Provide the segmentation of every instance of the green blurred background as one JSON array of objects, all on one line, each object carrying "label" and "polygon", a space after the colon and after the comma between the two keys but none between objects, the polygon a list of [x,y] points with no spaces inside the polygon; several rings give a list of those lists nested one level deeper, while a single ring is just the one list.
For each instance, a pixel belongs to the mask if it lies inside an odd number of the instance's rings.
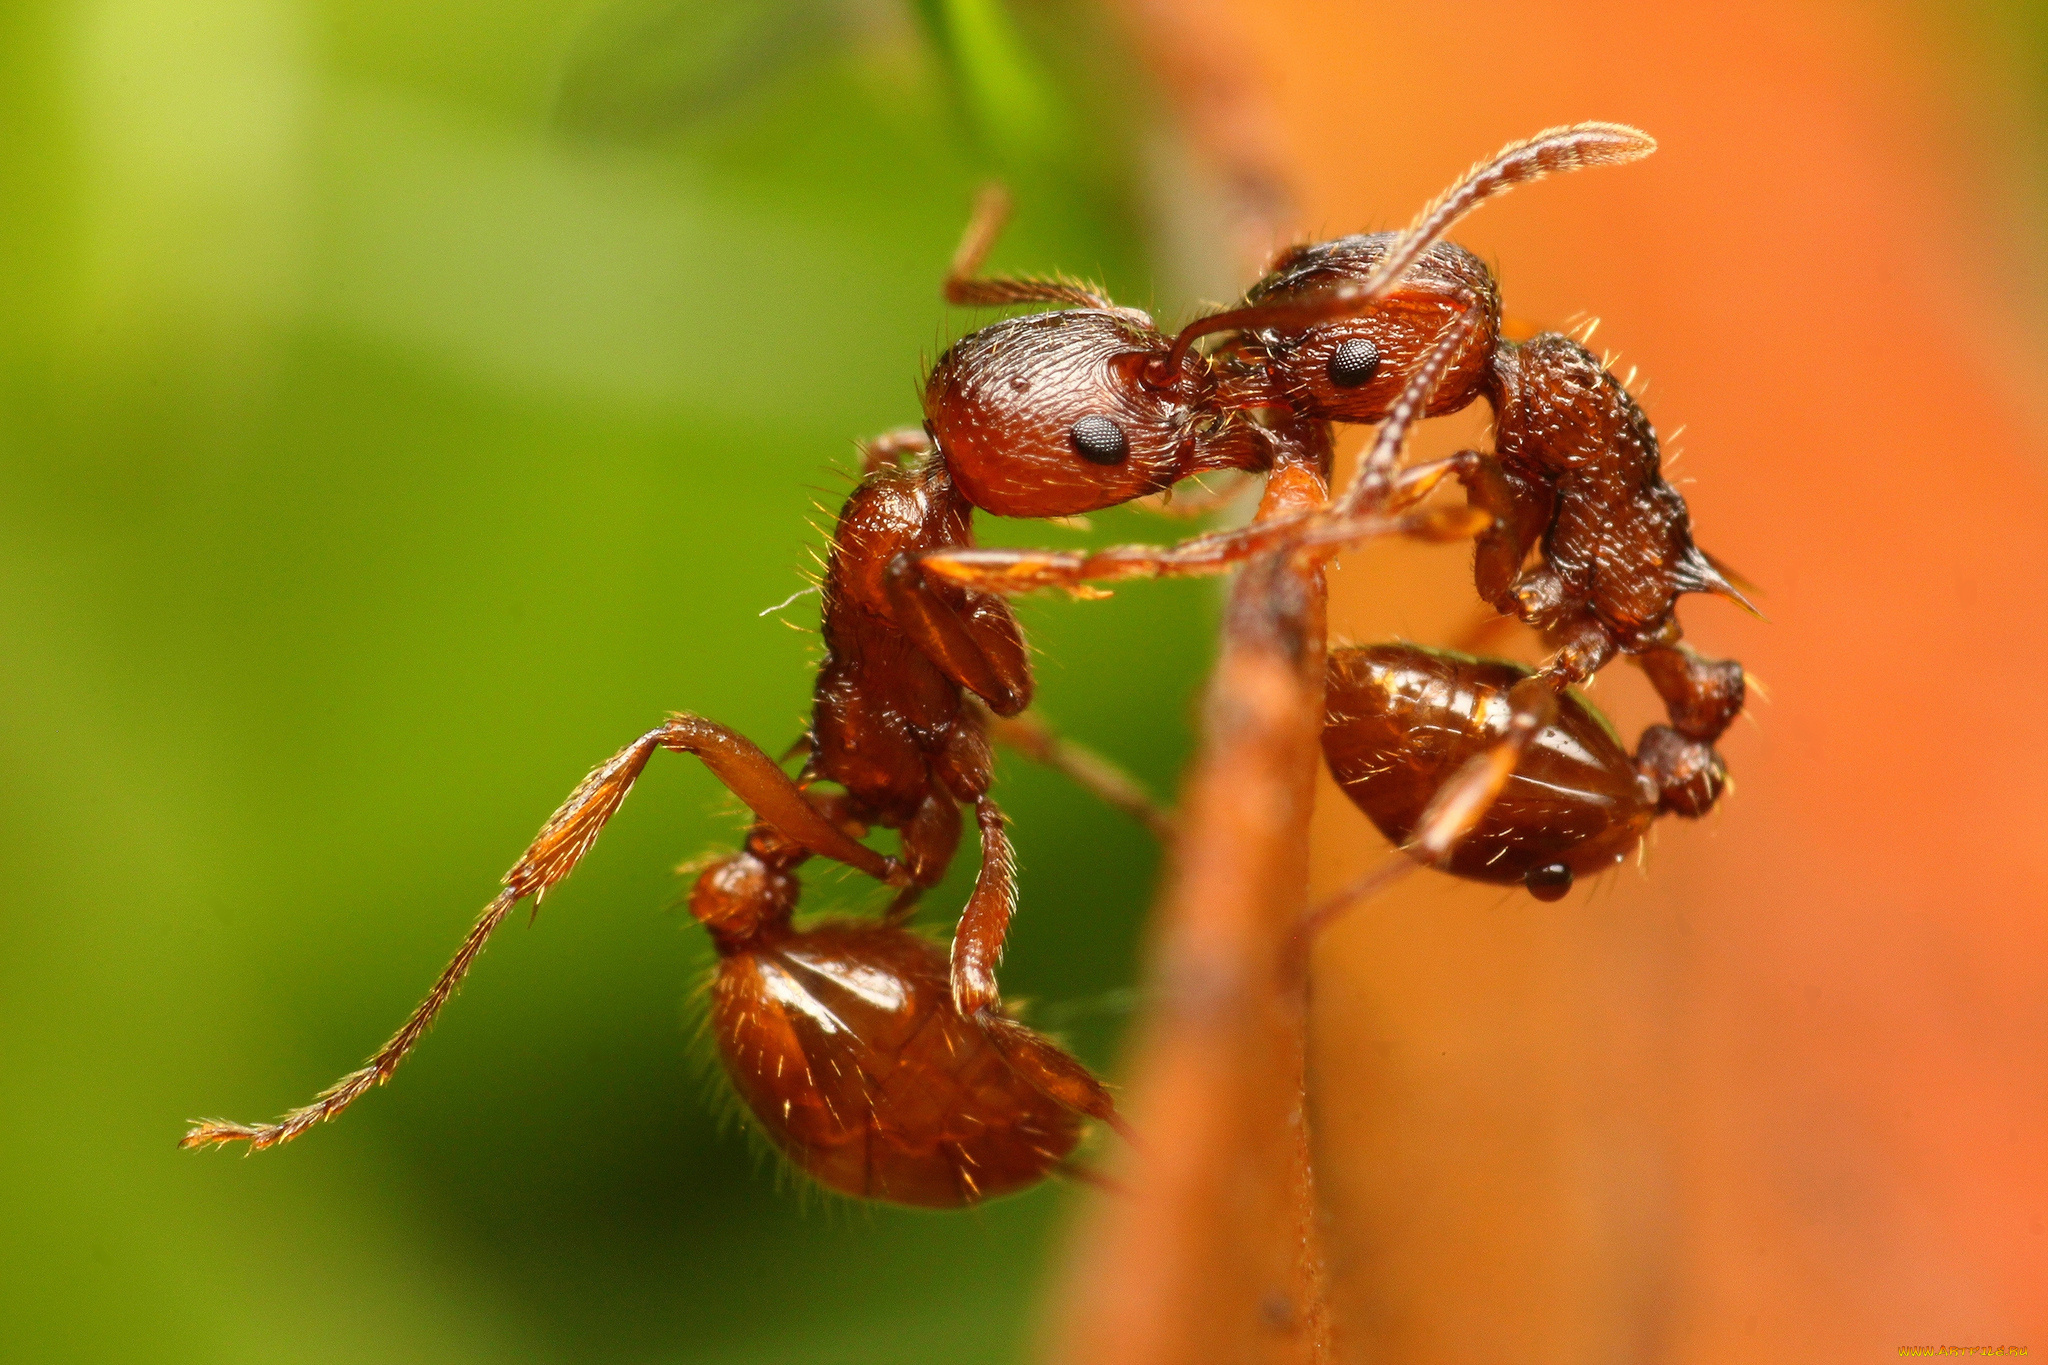
[{"label": "green blurred background", "polygon": [[[816,598],[761,616],[800,586],[863,435],[916,420],[919,368],[974,319],[942,310],[936,286],[978,180],[1004,175],[1022,208],[996,264],[1092,273],[1130,302],[1185,306],[1142,254],[1143,97],[1106,21],[1085,8],[933,4],[294,0],[111,0],[11,7],[0,21],[0,463],[0,880],[7,951],[0,973],[0,1355],[11,1361],[330,1360],[967,1361],[1015,1358],[1065,1195],[1050,1188],[962,1217],[820,1203],[722,1119],[687,1002],[711,955],[677,901],[676,863],[733,842],[738,814],[700,768],[664,757],[535,929],[509,928],[398,1081],[308,1140],[251,1160],[174,1149],[190,1117],[269,1118],[357,1064],[410,1009],[537,825],[588,767],[673,708],[716,716],[777,749],[799,733],[808,704]],[[1007,759],[1000,775],[1028,880],[1005,982],[1101,1066],[1110,1064],[1156,852],[1134,825]],[[1170,789],[1206,651],[1213,590],[1185,584],[1023,609],[1041,651],[1042,712]],[[860,886],[816,877],[810,907],[872,905]],[[1130,512],[1098,518],[1093,540],[1168,534]],[[929,910],[940,927],[960,903],[971,850]],[[1076,541],[1081,534],[1023,525],[993,539]]]},{"label": "green blurred background", "polygon": [[[776,748],[799,733],[807,703],[816,599],[759,615],[800,587],[863,435],[915,420],[919,366],[976,319],[940,308],[936,284],[978,181],[1000,174],[1021,202],[997,266],[1088,274],[1169,318],[1228,287],[1228,262],[1172,249],[1177,153],[1111,17],[1078,0],[1006,9],[988,0],[442,0],[48,0],[0,7],[0,1106],[0,1357],[10,1361],[972,1361],[1017,1359],[1066,1194],[1052,1187],[963,1216],[924,1215],[808,1198],[723,1113],[687,1004],[710,951],[677,905],[676,863],[732,843],[739,817],[703,771],[663,758],[535,929],[509,928],[397,1082],[297,1145],[250,1160],[173,1148],[190,1117],[270,1118],[356,1065],[411,1008],[533,830],[586,769],[671,708],[708,713]],[[1000,776],[1027,882],[1004,982],[1099,1066],[1111,1067],[1157,852],[1134,827],[1042,773],[1006,760]],[[1027,602],[1046,716],[1170,789],[1211,636],[1212,587],[1133,586],[1108,603]],[[2048,23],[2039,4],[1977,3],[1961,11],[1950,75],[1961,99],[1991,101],[2027,171],[2003,183],[2016,219],[2038,215]],[[1163,538],[1177,529],[1125,511],[1082,531],[983,523],[996,542]],[[870,906],[862,887],[816,877],[809,906]],[[958,905],[972,855],[928,905],[938,928]]]}]

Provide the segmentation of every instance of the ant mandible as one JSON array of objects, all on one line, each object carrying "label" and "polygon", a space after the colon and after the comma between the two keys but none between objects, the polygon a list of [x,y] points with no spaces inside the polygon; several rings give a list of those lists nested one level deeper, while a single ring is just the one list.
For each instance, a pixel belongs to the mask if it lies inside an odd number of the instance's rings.
[{"label": "ant mandible", "polygon": [[[1322,510],[1169,547],[1122,546],[1089,554],[967,549],[926,559],[926,569],[951,582],[1001,592],[1131,577],[1214,572],[1281,544],[1322,558],[1375,529],[1458,535],[1455,521],[1387,520],[1454,476],[1485,523],[1475,549],[1475,584],[1486,603],[1539,629],[1556,649],[1542,669],[1436,671],[1439,694],[1423,700],[1417,667],[1331,667],[1326,750],[1344,788],[1415,859],[1469,877],[1501,881],[1508,867],[1541,899],[1562,897],[1576,875],[1614,862],[1634,841],[1592,847],[1548,828],[1535,808],[1493,811],[1494,837],[1459,851],[1531,753],[1603,720],[1567,694],[1620,653],[1635,656],[1666,706],[1671,724],[1647,731],[1632,760],[1585,778],[1603,788],[1647,782],[1650,810],[1698,817],[1714,805],[1727,779],[1715,742],[1743,707],[1747,678],[1737,662],[1705,659],[1684,644],[1674,605],[1682,593],[1715,593],[1750,606],[1725,569],[1694,544],[1685,500],[1663,477],[1657,435],[1628,390],[1577,340],[1550,332],[1518,344],[1500,336],[1498,287],[1483,261],[1441,234],[1488,197],[1552,171],[1637,160],[1655,149],[1649,136],[1618,124],[1581,124],[1540,134],[1477,165],[1402,232],[1354,236],[1286,251],[1240,306],[1196,321],[1146,373],[1148,383],[1166,383],[1196,361],[1190,344],[1207,333],[1233,333],[1208,362],[1219,408],[1283,410],[1299,422],[1380,423],[1350,487]],[[1414,420],[1458,411],[1483,396],[1494,412],[1495,447],[1403,469],[1399,458]],[[1454,729],[1461,742],[1430,755],[1377,740],[1372,761],[1359,759],[1373,723],[1396,715],[1398,733]],[[1406,790],[1366,796],[1375,772],[1399,767]]]},{"label": "ant mandible", "polygon": [[[702,870],[689,901],[720,954],[710,1019],[729,1076],[773,1141],[820,1182],[850,1195],[953,1207],[1035,1183],[1067,1160],[1086,1116],[1122,1128],[1110,1094],[1078,1061],[1004,1011],[994,973],[1016,902],[1015,861],[991,791],[991,760],[983,711],[1012,718],[1028,705],[1033,685],[1020,629],[1000,593],[1135,575],[1218,572],[1271,549],[1327,556],[1368,535],[1396,532],[1438,538],[1471,533],[1484,519],[1410,510],[1447,473],[1463,478],[1500,536],[1544,537],[1545,562],[1558,562],[1559,527],[1516,501],[1515,475],[1474,456],[1401,471],[1398,455],[1414,419],[1470,400],[1431,403],[1440,385],[1484,370],[1467,337],[1499,350],[1491,279],[1441,273],[1470,259],[1435,238],[1485,196],[1552,172],[1646,155],[1649,139],[1617,125],[1585,124],[1540,135],[1485,164],[1374,260],[1324,247],[1357,281],[1304,283],[1302,252],[1254,289],[1246,307],[1201,319],[1170,339],[1143,314],[1074,281],[977,276],[1003,218],[1001,201],[985,198],[946,278],[945,297],[956,305],[1060,304],[1055,310],[1005,319],[965,336],[939,359],[924,390],[925,425],[869,444],[864,475],[837,520],[823,583],[824,656],[796,778],[743,736],[696,715],[676,715],[591,772],[541,830],[416,1011],[368,1064],[274,1124],[197,1123],[180,1145],[287,1142],[391,1076],[515,904],[568,876],[658,748],[697,756],[757,817],[742,849]],[[1350,490],[1324,510],[1164,547],[1124,547],[1082,556],[972,548],[972,510],[1035,518],[1078,515],[1136,500],[1212,470],[1268,471],[1328,448],[1328,420],[1381,420],[1380,436]],[[839,861],[900,890],[885,919],[794,928],[798,865],[813,855]],[[916,896],[942,879],[960,840],[962,806],[974,808],[983,858],[947,957],[900,923]],[[1363,324],[1373,360],[1340,336],[1323,368],[1348,402],[1328,405],[1298,374],[1326,339]],[[1526,731],[1550,715],[1518,688],[1516,722]],[[899,833],[894,858],[859,842],[875,826]],[[1239,334],[1212,359],[1191,343],[1218,330]],[[1392,399],[1375,408],[1370,380],[1384,369]],[[1553,514],[1567,494],[1535,479]]]}]

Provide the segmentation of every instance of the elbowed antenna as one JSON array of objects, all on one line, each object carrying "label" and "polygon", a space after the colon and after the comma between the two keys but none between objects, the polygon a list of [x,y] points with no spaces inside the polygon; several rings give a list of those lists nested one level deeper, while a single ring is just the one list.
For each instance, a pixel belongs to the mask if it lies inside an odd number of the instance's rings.
[{"label": "elbowed antenna", "polygon": [[1526,140],[1508,145],[1489,159],[1477,163],[1427,206],[1388,251],[1360,289],[1367,299],[1388,292],[1406,270],[1455,223],[1490,198],[1516,186],[1533,182],[1549,175],[1602,165],[1625,164],[1645,158],[1658,148],[1652,136],[1626,124],[1595,121],[1547,129]]},{"label": "elbowed antenna", "polygon": [[1587,122],[1549,129],[1507,147],[1476,165],[1429,204],[1394,242],[1367,279],[1306,298],[1223,311],[1193,321],[1178,334],[1168,356],[1147,369],[1146,379],[1157,387],[1172,382],[1194,340],[1216,332],[1268,326],[1297,330],[1360,309],[1392,290],[1406,272],[1450,227],[1486,200],[1510,189],[1554,174],[1600,165],[1625,164],[1649,156],[1658,146],[1651,136],[1624,123]]},{"label": "elbowed antenna", "polygon": [[1103,293],[1087,285],[1067,279],[1039,279],[1028,277],[980,277],[979,270],[1007,224],[1012,211],[1012,200],[1007,190],[1000,182],[989,182],[979,189],[970,218],[952,259],[942,286],[942,295],[949,304],[965,307],[997,307],[1027,303],[1052,303],[1084,308],[1110,310],[1116,307]]}]

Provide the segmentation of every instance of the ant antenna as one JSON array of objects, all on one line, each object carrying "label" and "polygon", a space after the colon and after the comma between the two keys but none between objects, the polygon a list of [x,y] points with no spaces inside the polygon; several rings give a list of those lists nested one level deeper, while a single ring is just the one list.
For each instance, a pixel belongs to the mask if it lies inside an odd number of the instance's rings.
[{"label": "ant antenna", "polygon": [[1520,184],[1531,183],[1554,173],[1639,160],[1656,151],[1656,140],[1642,131],[1620,123],[1588,122],[1552,128],[1508,147],[1474,166],[1429,204],[1393,243],[1363,283],[1345,285],[1308,298],[1229,310],[1198,319],[1180,331],[1168,355],[1147,367],[1145,380],[1157,388],[1171,383],[1195,339],[1220,331],[1268,327],[1300,329],[1345,313],[1356,312],[1392,290],[1409,268],[1453,225],[1485,201]]},{"label": "ant antenna", "polygon": [[1074,281],[1062,279],[1047,280],[1024,277],[976,277],[1011,215],[1012,199],[1001,183],[990,182],[978,192],[971,217],[950,264],[942,287],[945,300],[955,306],[997,307],[1021,303],[1058,303],[1092,309],[1113,310],[1116,306],[1096,290]]},{"label": "ant antenna", "polygon": [[1645,158],[1658,148],[1653,137],[1629,125],[1607,122],[1587,122],[1547,129],[1526,140],[1508,145],[1490,158],[1476,164],[1425,208],[1382,258],[1372,275],[1358,289],[1369,299],[1390,290],[1407,269],[1455,223],[1490,198],[1516,186],[1534,182],[1549,175],[1599,165],[1624,164]]}]

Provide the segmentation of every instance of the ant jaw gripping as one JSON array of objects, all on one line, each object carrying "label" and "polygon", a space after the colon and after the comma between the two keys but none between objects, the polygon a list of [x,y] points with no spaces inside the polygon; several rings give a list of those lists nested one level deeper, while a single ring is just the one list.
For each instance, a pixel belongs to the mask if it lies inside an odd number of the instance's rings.
[{"label": "ant jaw gripping", "polygon": [[1373,294],[1356,284],[1347,284],[1277,303],[1257,303],[1204,316],[1186,325],[1176,336],[1167,354],[1152,360],[1144,372],[1144,383],[1155,388],[1167,388],[1177,381],[1193,343],[1203,337],[1224,331],[1304,330],[1327,320],[1361,312],[1391,287],[1391,283]]},{"label": "ant jaw gripping", "polygon": [[973,505],[996,515],[1024,518],[1068,516],[1097,511],[1162,491],[1194,471],[1200,415],[1213,403],[1214,384],[1206,364],[1190,367],[1171,384],[1160,388],[1144,382],[1144,374],[1164,343],[1158,332],[1132,314],[1092,309],[1072,309],[1007,318],[963,337],[940,358],[927,383],[924,403],[927,424],[954,485]]},{"label": "ant jaw gripping", "polygon": [[[1427,206],[1401,235],[1385,235],[1386,248],[1364,276],[1315,293],[1262,303],[1254,299],[1246,306],[1209,315],[1190,323],[1177,335],[1167,355],[1147,367],[1146,382],[1159,388],[1172,382],[1195,340],[1220,331],[1305,331],[1321,323],[1363,312],[1394,289],[1455,223],[1491,197],[1552,174],[1599,165],[1623,164],[1644,158],[1656,150],[1656,140],[1640,130],[1619,123],[1587,122],[1547,129],[1480,162]],[[1279,263],[1283,270],[1293,260],[1292,252]]]}]

